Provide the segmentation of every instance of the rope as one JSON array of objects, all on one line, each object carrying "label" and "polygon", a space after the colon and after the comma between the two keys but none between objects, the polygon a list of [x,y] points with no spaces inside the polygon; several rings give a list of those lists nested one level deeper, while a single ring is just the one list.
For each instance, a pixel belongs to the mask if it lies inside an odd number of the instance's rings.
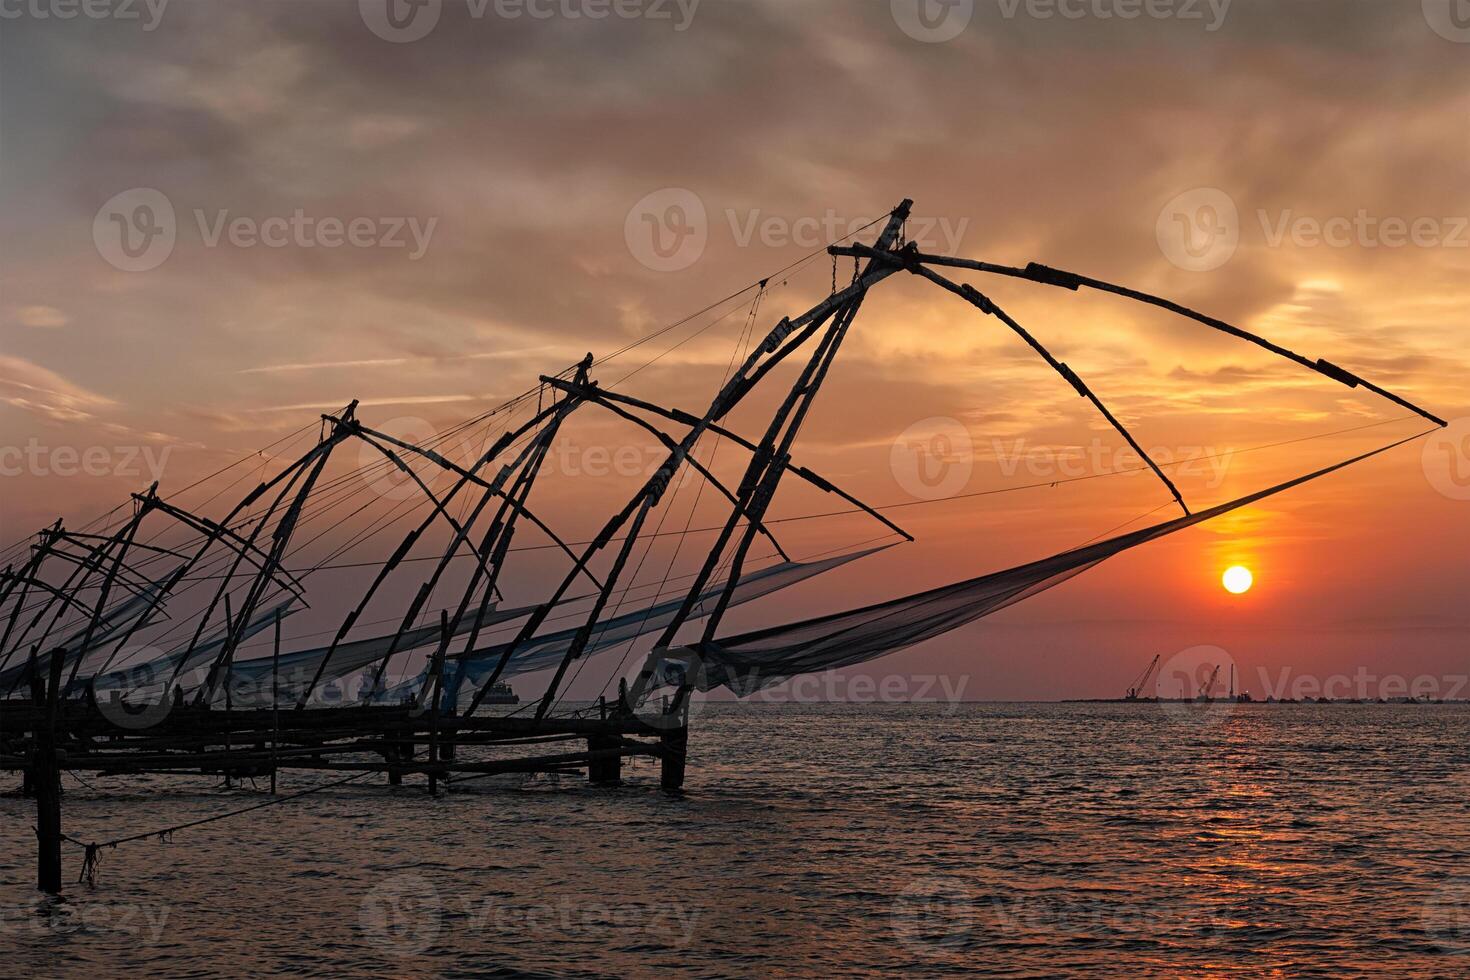
[{"label": "rope", "polygon": [[[802,268],[813,261],[831,246],[854,237],[884,220],[885,216],[847,234],[826,246],[815,249],[771,274],[732,293],[728,297],[652,332],[595,361],[595,365],[603,364],[699,318],[755,289],[756,293],[754,305],[758,305],[771,280]],[[348,499],[366,490],[359,478],[366,472],[388,469],[388,461],[380,461],[362,470],[327,481],[320,487],[297,521],[298,530],[317,516],[324,516],[344,500],[339,488],[345,488]],[[243,464],[259,460],[263,471],[267,467],[271,449],[292,443],[315,426],[318,443],[325,437],[327,424],[324,419],[305,426],[281,438],[265,448],[227,465],[172,495],[176,498]],[[539,404],[544,396],[545,385],[539,383],[526,391],[479,415],[444,430],[428,441],[430,447],[446,442],[455,434],[469,432],[503,413],[508,413],[535,393]],[[305,575],[332,566],[335,560],[405,518],[407,514],[393,515],[410,502],[406,501],[391,509],[387,515],[318,562]],[[614,383],[614,387],[724,320],[738,310],[738,305],[706,324]],[[266,526],[274,516],[278,527],[283,515],[268,512],[252,516],[247,510],[233,526],[242,530],[253,524],[259,524],[251,539],[266,531]],[[343,517],[339,516],[317,535],[295,549],[297,553],[314,543],[375,503],[372,498],[367,503]],[[221,554],[204,559],[202,571],[232,560],[233,554]],[[187,591],[214,575],[188,575],[180,583],[185,585],[181,591]],[[179,621],[159,639],[167,639],[188,628],[188,621]],[[211,502],[249,475],[247,470],[209,498]],[[188,547],[207,538],[206,534],[197,531],[185,537]],[[136,564],[140,566],[164,560],[164,556],[154,555]],[[281,586],[273,585],[274,590],[265,601],[274,601],[280,594]],[[100,520],[107,520],[124,509],[125,505],[112,510]],[[160,531],[148,538],[148,543],[157,540],[166,532]],[[233,572],[219,577],[227,580],[233,578]],[[18,542],[13,550],[23,547],[24,542]],[[569,367],[558,376],[567,374]]]},{"label": "rope", "polygon": [[102,848],[114,849],[120,845],[153,838],[167,843],[175,832],[225,820],[272,806],[292,801],[356,781],[374,773],[372,769],[345,778],[233,811],[179,824],[165,829],[126,836],[109,841],[87,843],[65,834],[61,835],[62,839],[84,850],[84,861],[78,882],[95,887]]},{"label": "rope", "polygon": [[[671,573],[687,539],[708,481],[702,479],[696,489],[694,500],[661,580],[640,626],[639,632],[629,639],[617,666],[608,676],[599,692],[599,698],[604,698],[614,678],[620,675],[654,609],[658,604],[669,581]],[[743,329],[732,351],[721,380],[722,389],[734,372],[736,363],[745,356],[768,281],[762,279],[759,292],[752,303]],[[715,458],[722,443],[720,434],[716,433],[705,468],[713,472]],[[653,537],[661,536],[663,521],[662,517]],[[654,544],[650,539],[649,552]],[[836,260],[834,255],[834,283]]]},{"label": "rope", "polygon": [[[1134,466],[1074,477],[996,488],[937,498],[894,502],[872,506],[876,512],[941,504],[956,501],[1046,488],[1149,471],[1147,466]],[[1409,420],[1414,416],[1403,416],[1349,428],[1221,453],[1202,455],[1160,464],[1165,469],[1230,456],[1248,454],[1356,432]],[[815,520],[865,513],[861,509],[852,508],[765,520],[764,524],[771,525]],[[644,537],[671,536],[719,531],[723,525],[684,529],[644,535]],[[380,566],[380,561],[321,565],[322,570],[336,570]],[[558,548],[553,544],[537,544],[509,548],[508,553],[540,551]],[[403,558],[403,563],[441,560],[441,555]],[[566,542],[571,547],[590,545],[591,540]],[[613,537],[612,542],[623,540]]]}]

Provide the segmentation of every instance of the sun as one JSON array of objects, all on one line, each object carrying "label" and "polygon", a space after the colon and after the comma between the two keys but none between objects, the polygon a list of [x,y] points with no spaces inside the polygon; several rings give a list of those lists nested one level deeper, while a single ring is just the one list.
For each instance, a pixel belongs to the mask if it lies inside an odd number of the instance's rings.
[{"label": "sun", "polygon": [[1237,565],[1231,567],[1225,571],[1222,577],[1222,584],[1227,591],[1237,595],[1245,593],[1251,589],[1254,581],[1253,573],[1246,567]]}]

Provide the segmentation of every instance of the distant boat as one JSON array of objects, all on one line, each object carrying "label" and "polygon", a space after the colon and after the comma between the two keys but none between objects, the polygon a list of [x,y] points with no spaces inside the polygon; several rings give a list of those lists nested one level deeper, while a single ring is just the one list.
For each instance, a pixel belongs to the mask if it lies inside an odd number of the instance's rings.
[{"label": "distant boat", "polygon": [[504,682],[498,682],[492,686],[484,699],[484,703],[493,704],[519,704],[519,699],[510,686]]}]

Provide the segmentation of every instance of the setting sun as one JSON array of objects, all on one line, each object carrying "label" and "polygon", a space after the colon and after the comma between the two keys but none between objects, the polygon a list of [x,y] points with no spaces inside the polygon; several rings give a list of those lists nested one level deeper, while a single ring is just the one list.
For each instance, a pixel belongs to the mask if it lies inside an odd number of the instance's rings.
[{"label": "setting sun", "polygon": [[1233,566],[1226,570],[1222,577],[1222,582],[1225,589],[1233,594],[1242,594],[1250,590],[1254,581],[1252,572],[1243,566]]}]

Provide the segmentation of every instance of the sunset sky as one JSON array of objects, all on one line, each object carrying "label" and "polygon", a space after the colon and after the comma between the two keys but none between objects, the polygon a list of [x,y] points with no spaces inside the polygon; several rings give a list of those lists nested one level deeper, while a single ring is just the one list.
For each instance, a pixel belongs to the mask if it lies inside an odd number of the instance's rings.
[{"label": "sunset sky", "polygon": [[[1470,391],[1470,36],[1432,1],[1161,3],[1176,16],[1120,18],[1117,4],[966,0],[921,19],[907,0],[714,0],[625,4],[636,16],[588,17],[588,3],[433,3],[402,29],[370,0],[136,2],[137,16],[58,18],[50,0],[0,2],[0,541],[8,545],[61,516],[80,525],[160,477],[166,495],[358,398],[365,421],[424,433],[482,412],[592,351],[601,357],[786,267],[912,198],[910,233],[925,249],[1016,266],[1035,261],[1160,294],[1357,373],[1455,422],[1450,429],[1217,522],[1122,556],[1046,595],[860,673],[963,677],[967,699],[1117,696],[1155,654],[1223,647],[1257,695],[1264,674],[1433,676],[1445,696],[1470,667]],[[904,464],[906,447],[961,443],[951,496],[1135,467],[1113,430],[1004,325],[913,277],[895,277],[870,295],[798,444],[796,459],[888,512],[919,539],[730,617],[732,629],[834,610],[995,570],[1177,514],[1157,481],[1136,473],[932,504]],[[1192,505],[1220,502],[1427,429],[1421,418],[1197,324],[1119,299],[973,275],[968,277],[1088,381],[1145,446],[1167,459],[1206,457],[1174,475]],[[697,321],[707,332],[675,331],[597,369],[605,385],[663,354],[618,389],[695,412],[706,408],[744,328],[748,294]],[[771,285],[760,304],[756,335],[828,293],[833,263],[821,254]],[[571,477],[546,503],[574,538],[621,504],[617,481]],[[789,525],[793,554],[812,554],[877,535],[871,523],[845,518]],[[167,252],[119,249],[114,213],[133,218],[141,201],[167,226]],[[638,435],[601,423],[575,433],[579,449],[647,444]],[[787,517],[834,509],[832,498],[791,487],[774,508]],[[1231,597],[1219,576],[1236,563],[1255,572],[1255,588]],[[754,438],[772,401],[756,400],[733,424]],[[73,476],[72,452],[98,464]]]}]

